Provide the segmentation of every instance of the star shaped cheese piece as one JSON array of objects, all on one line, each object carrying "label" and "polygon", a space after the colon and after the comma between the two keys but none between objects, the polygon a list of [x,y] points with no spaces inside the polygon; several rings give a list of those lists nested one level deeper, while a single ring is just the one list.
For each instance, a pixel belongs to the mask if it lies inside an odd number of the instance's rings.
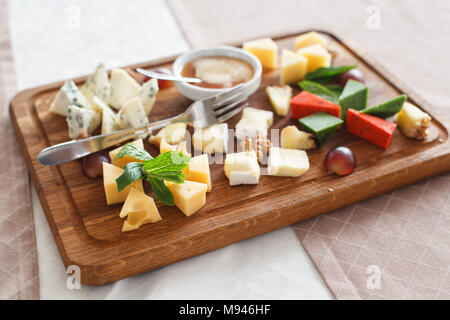
[{"label": "star shaped cheese piece", "polygon": [[120,218],[127,218],[123,225],[122,232],[136,230],[144,224],[150,223],[154,223],[162,220],[153,198],[150,197],[140,190],[133,187],[131,187],[127,197],[123,206],[120,213]]}]

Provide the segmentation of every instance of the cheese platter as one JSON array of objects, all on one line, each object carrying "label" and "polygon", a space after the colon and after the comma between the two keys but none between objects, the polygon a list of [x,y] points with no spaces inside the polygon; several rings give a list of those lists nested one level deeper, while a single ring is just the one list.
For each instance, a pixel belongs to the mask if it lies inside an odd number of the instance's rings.
[{"label": "cheese platter", "polygon": [[[51,84],[18,93],[11,102],[10,111],[22,151],[64,264],[80,266],[82,284],[102,285],[188,258],[304,220],[450,170],[449,118],[438,114],[414,92],[405,87],[390,73],[364,54],[348,45],[331,33],[310,31],[234,44],[252,56],[242,62],[228,58],[195,56],[186,71],[173,57],[108,71],[101,63],[92,75]],[[53,166],[44,166],[37,161],[42,149],[73,139],[79,139],[143,125],[182,113],[193,102],[186,96],[198,98],[241,83],[248,84],[248,106],[229,120],[207,128],[194,128],[178,122],[124,146],[116,146],[94,156]],[[175,84],[148,78],[136,72],[136,68],[151,69],[173,68],[174,75],[203,77],[203,84]],[[177,166],[173,176],[153,169],[170,152],[186,160],[183,166]],[[139,168],[139,179],[128,180],[121,186],[119,177],[125,177],[131,167]],[[225,71],[236,76],[217,85],[218,74]]]}]

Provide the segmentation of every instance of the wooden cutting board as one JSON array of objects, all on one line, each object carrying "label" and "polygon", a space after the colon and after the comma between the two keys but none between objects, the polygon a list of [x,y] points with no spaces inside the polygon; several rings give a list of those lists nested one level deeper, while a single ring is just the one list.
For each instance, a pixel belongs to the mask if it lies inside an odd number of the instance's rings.
[{"label": "wooden cutting board", "polygon": [[[311,168],[306,174],[297,178],[262,176],[259,185],[230,187],[223,171],[223,165],[211,164],[213,192],[208,194],[206,205],[192,217],[186,217],[177,208],[158,204],[163,221],[142,226],[138,231],[121,233],[123,221],[119,216],[121,205],[107,206],[101,179],[88,179],[82,174],[80,160],[48,168],[37,163],[37,155],[43,148],[69,140],[65,119],[47,111],[63,81],[20,92],[11,102],[10,111],[22,151],[61,256],[65,266],[78,265],[81,269],[81,282],[88,285],[102,285],[191,257],[279,228],[301,221],[450,170],[450,143],[448,137],[450,120],[434,113],[432,108],[366,55],[345,44],[334,35],[324,32],[330,42],[329,49],[335,54],[334,65],[358,64],[370,89],[370,105],[392,98],[401,93],[406,93],[411,101],[433,116],[432,134],[427,141],[420,142],[406,138],[397,130],[391,146],[385,151],[348,133],[342,128],[324,145],[318,149],[308,152]],[[322,165],[326,152],[338,145],[348,146],[354,151],[358,164],[356,171],[349,176],[339,177],[327,174]],[[175,115],[185,110],[191,102],[172,87],[159,92],[157,101],[150,115],[152,121]],[[264,71],[261,88],[250,98],[250,106],[272,110],[264,89],[278,81],[278,71]],[[170,67],[173,57],[166,59],[129,66],[129,70],[136,68]],[[295,34],[282,36],[275,39],[281,48],[293,48]],[[297,122],[287,117],[275,116],[273,128],[280,128]],[[157,156],[157,149],[146,142],[146,149]],[[230,129],[234,127],[240,115],[229,121]],[[73,79],[80,86],[87,77]]]}]

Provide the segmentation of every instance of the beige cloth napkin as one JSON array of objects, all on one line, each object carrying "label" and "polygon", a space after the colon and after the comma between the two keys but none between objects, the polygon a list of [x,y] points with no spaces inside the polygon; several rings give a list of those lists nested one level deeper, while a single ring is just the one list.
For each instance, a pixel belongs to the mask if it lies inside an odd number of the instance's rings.
[{"label": "beige cloth napkin", "polygon": [[16,82],[9,36],[8,10],[6,0],[0,0],[0,141],[2,152],[0,156],[0,166],[1,170],[0,177],[1,182],[0,187],[0,299],[39,299],[39,284],[37,258],[33,219],[31,205],[28,173],[9,116],[9,102],[16,91]]},{"label": "beige cloth napkin", "polygon": [[[337,299],[450,299],[450,174],[446,174],[388,194],[294,225],[294,230]],[[290,33],[307,29],[321,29],[333,32],[344,39],[350,39],[376,59],[442,112],[450,112],[449,80],[450,66],[447,61],[450,50],[450,2],[442,0],[428,1],[401,0],[397,1],[323,0],[319,1],[283,0],[226,0],[168,0],[188,40],[195,46],[235,42],[263,36]],[[379,13],[380,29],[368,29],[368,18]]]}]

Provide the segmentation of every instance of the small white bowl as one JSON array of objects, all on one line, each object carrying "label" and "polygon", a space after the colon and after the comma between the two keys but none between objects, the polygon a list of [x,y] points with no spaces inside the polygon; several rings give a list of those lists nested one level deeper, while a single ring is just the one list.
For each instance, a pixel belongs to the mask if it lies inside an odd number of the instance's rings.
[{"label": "small white bowl", "polygon": [[[201,57],[222,56],[236,58],[240,59],[250,64],[254,71],[253,77],[249,81],[245,82],[243,86],[246,93],[249,96],[255,92],[259,87],[261,82],[262,66],[259,60],[253,55],[239,48],[228,46],[219,46],[215,47],[192,50],[178,57],[173,64],[172,68],[175,75],[180,76],[183,69],[186,64],[191,61]],[[218,89],[212,88],[205,88],[184,82],[175,82],[176,87],[180,93],[192,100],[200,100],[208,98],[217,94],[224,90],[230,89],[228,88],[222,88]]]}]

